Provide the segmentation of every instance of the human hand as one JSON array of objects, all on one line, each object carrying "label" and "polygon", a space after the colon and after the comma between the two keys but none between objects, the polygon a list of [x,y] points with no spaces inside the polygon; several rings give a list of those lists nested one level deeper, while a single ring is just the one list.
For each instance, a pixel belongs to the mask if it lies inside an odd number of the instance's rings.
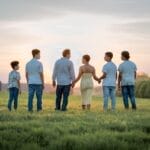
[{"label": "human hand", "polygon": [[101,79],[99,79],[98,81],[99,85],[101,83]]},{"label": "human hand", "polygon": [[122,90],[121,89],[121,86],[119,84],[118,86],[118,91]]}]

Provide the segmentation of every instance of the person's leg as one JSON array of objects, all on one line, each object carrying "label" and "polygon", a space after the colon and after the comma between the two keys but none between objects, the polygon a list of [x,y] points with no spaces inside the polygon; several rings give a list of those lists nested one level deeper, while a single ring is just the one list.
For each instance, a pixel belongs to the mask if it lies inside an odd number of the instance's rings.
[{"label": "person's leg", "polygon": [[82,109],[85,110],[86,108],[87,103],[86,102],[86,90],[81,90],[81,94],[82,102]]},{"label": "person's leg", "polygon": [[124,105],[125,109],[128,109],[129,108],[128,97],[128,87],[126,86],[122,86],[122,93]]},{"label": "person's leg", "polygon": [[13,98],[13,94],[14,96],[13,92],[13,88],[9,88],[9,94],[8,107],[9,111],[11,111],[11,109]]},{"label": "person's leg", "polygon": [[18,88],[14,88],[14,109],[17,110],[18,105],[18,101],[19,89]]},{"label": "person's leg", "polygon": [[91,110],[90,109],[91,107],[92,95],[93,89],[87,89],[87,109]]},{"label": "person's leg", "polygon": [[130,86],[128,87],[129,97],[132,105],[132,109],[136,109],[136,105],[135,94],[135,87],[134,86]]},{"label": "person's leg", "polygon": [[63,91],[63,87],[59,85],[57,85],[56,92],[56,106],[55,110],[60,110],[61,104],[62,95]]},{"label": "person's leg", "polygon": [[70,93],[70,87],[72,86],[69,85],[67,85],[63,87],[63,98],[62,111],[66,111],[67,109],[68,102],[68,98]]},{"label": "person's leg", "polygon": [[32,113],[33,109],[33,101],[35,90],[35,86],[33,85],[29,85],[28,88],[28,111],[31,111]]},{"label": "person's leg", "polygon": [[42,109],[42,100],[43,90],[43,86],[41,85],[36,85],[35,87],[37,100],[37,111],[41,111]]},{"label": "person's leg", "polygon": [[110,91],[111,105],[112,110],[115,110],[116,102],[116,88],[114,87],[109,87],[111,88]]},{"label": "person's leg", "polygon": [[103,106],[104,111],[107,111],[108,107],[108,103],[109,93],[109,88],[107,86],[103,86],[103,99],[104,103]]}]

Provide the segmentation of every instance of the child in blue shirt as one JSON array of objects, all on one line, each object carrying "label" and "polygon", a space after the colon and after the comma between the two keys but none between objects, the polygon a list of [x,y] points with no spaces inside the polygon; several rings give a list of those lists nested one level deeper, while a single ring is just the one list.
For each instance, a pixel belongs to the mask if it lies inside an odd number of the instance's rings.
[{"label": "child in blue shirt", "polygon": [[117,69],[116,65],[112,62],[113,54],[112,52],[106,52],[104,58],[107,63],[104,65],[102,70],[103,74],[100,78],[100,81],[103,80],[102,87],[103,85],[103,95],[104,103],[103,107],[104,111],[107,111],[108,107],[108,100],[110,97],[111,101],[111,106],[112,110],[115,110],[116,100],[116,85],[117,73]]},{"label": "child in blue shirt", "polygon": [[14,102],[14,109],[17,110],[18,102],[18,96],[20,92],[21,94],[20,83],[20,73],[16,70],[19,70],[19,63],[18,61],[15,61],[11,62],[12,71],[9,73],[8,85],[9,93],[8,108],[10,112],[12,109],[12,102]]}]

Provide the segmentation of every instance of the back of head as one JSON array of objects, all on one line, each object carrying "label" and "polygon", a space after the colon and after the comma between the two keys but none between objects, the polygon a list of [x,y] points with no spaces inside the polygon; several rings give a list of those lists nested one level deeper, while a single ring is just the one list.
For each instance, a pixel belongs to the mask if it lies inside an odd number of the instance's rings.
[{"label": "back of head", "polygon": [[33,58],[40,53],[40,50],[38,49],[34,49],[33,48],[32,53]]},{"label": "back of head", "polygon": [[16,69],[14,68],[19,65],[19,61],[12,61],[10,65],[11,65],[12,69]]},{"label": "back of head", "polygon": [[87,61],[85,62],[89,62],[91,58],[90,55],[86,55],[88,54],[82,56],[84,57],[81,57],[85,60]]},{"label": "back of head", "polygon": [[62,53],[62,56],[65,57],[69,57],[71,53],[71,50],[69,49],[64,49]]},{"label": "back of head", "polygon": [[122,54],[122,58],[126,59],[124,60],[129,60],[130,56],[129,52],[127,51],[122,51],[121,56]]}]

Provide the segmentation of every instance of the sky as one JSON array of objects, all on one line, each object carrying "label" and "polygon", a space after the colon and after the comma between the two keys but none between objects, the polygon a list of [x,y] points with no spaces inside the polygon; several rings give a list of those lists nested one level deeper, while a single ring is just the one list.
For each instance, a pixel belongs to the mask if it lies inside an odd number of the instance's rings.
[{"label": "sky", "polygon": [[126,50],[130,52],[132,60],[137,64],[138,72],[145,72],[150,75],[150,66],[149,68],[150,60],[150,0],[0,0],[0,80],[5,83],[8,81],[8,73],[11,71],[10,62],[14,60],[20,60],[20,70],[22,78],[22,82],[25,82],[25,64],[32,58],[31,53],[31,49],[37,48],[41,50],[41,60],[44,66],[45,79],[47,83],[51,83],[51,76],[54,64],[57,59],[61,58],[61,53],[64,48],[70,48],[72,52],[72,56],[71,60],[74,62],[76,73],[78,75],[78,69],[81,64],[81,56],[88,53],[91,57],[91,63],[96,69],[97,75],[101,74],[102,67],[105,63],[104,58],[104,53],[107,51],[112,51],[114,55],[113,61],[118,65],[121,63],[120,56],[121,51]]}]

